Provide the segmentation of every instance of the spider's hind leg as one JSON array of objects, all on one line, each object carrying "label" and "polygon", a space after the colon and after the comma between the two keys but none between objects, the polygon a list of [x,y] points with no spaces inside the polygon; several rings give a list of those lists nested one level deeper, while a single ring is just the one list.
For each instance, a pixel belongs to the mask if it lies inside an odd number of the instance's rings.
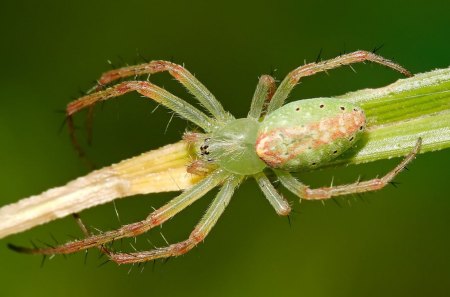
[{"label": "spider's hind leg", "polygon": [[303,184],[297,180],[287,172],[278,170],[275,170],[275,172],[281,182],[287,189],[301,198],[307,200],[321,200],[343,195],[355,194],[372,191],[380,190],[392,181],[416,156],[420,150],[422,142],[422,138],[419,138],[413,150],[392,170],[382,177],[360,182],[359,180],[356,183],[344,185],[325,187],[313,189]]}]

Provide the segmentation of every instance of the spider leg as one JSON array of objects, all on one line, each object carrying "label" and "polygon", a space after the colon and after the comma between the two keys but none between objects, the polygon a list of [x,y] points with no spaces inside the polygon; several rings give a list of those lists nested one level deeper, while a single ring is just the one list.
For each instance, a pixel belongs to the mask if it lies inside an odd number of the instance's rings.
[{"label": "spider leg", "polygon": [[[85,225],[78,213],[75,213],[72,215],[76,222],[78,226],[79,226],[83,233],[86,238],[87,238],[93,235],[92,234]],[[104,244],[97,247],[101,252],[107,255],[108,255],[111,253]]]},{"label": "spider leg", "polygon": [[156,226],[158,226],[174,216],[188,206],[199,199],[229,176],[225,171],[218,169],[212,173],[195,185],[171,200],[169,202],[153,212],[144,220],[134,223],[125,225],[116,230],[108,231],[101,234],[91,236],[87,238],[67,243],[60,246],[47,248],[37,249],[27,248],[9,245],[10,248],[16,251],[31,254],[42,254],[46,255],[59,254],[67,254],[94,247],[97,247],[104,244],[121,238],[138,236]]},{"label": "spider leg", "polygon": [[100,101],[119,96],[132,91],[136,91],[141,94],[154,100],[158,103],[174,111],[181,116],[197,125],[207,131],[211,131],[215,125],[212,119],[211,119],[202,112],[190,104],[161,88],[146,81],[126,81],[113,86],[105,90],[90,94],[83,97],[68,104],[66,110],[67,116],[71,116],[77,112]]},{"label": "spider leg", "polygon": [[166,71],[184,86],[188,89],[188,91],[196,97],[199,101],[216,119],[224,121],[230,119],[230,114],[225,111],[220,103],[203,84],[192,75],[188,70],[181,66],[168,61],[156,60],[148,63],[115,69],[104,73],[98,81],[98,85],[92,89],[98,90],[103,86],[108,84],[120,78],[133,77],[145,74],[152,74]]},{"label": "spider leg", "polygon": [[320,62],[310,63],[299,67],[290,72],[281,83],[273,96],[268,108],[268,114],[282,106],[289,94],[302,77],[314,75],[319,72],[322,72],[342,66],[360,62],[369,61],[380,64],[393,69],[407,76],[413,76],[410,72],[401,66],[389,60],[370,52],[364,51],[358,51],[351,53],[342,55],[338,57]]},{"label": "spider leg", "polygon": [[285,199],[279,194],[265,174],[261,172],[262,173],[255,174],[254,177],[263,193],[269,201],[269,202],[274,208],[276,212],[280,215],[285,216],[290,214],[291,208],[287,200]]},{"label": "spider leg", "polygon": [[420,150],[422,142],[422,138],[419,138],[413,150],[392,170],[382,177],[360,182],[358,181],[352,184],[334,186],[312,189],[297,180],[288,172],[277,170],[275,172],[281,182],[287,189],[301,198],[307,200],[319,200],[328,199],[337,196],[380,190],[389,183],[413,160]]},{"label": "spider leg", "polygon": [[[89,116],[92,116],[92,107],[95,103],[119,96],[132,91],[136,91],[141,94],[154,100],[158,103],[174,111],[181,116],[205,130],[209,132],[214,129],[217,125],[214,120],[210,118],[204,113],[182,99],[159,87],[147,81],[126,81],[113,86],[104,90],[87,95],[69,103],[66,109],[67,122],[71,141],[79,156],[86,160],[91,168],[95,166],[86,158],[83,150],[76,139],[73,118],[73,114],[85,108],[90,107]],[[87,122],[90,123],[89,117]]]},{"label": "spider leg", "polygon": [[260,77],[260,78],[255,91],[251,104],[250,110],[247,117],[258,120],[262,114],[265,105],[267,105],[274,93],[276,88],[275,79],[268,75],[264,75]]},{"label": "spider leg", "polygon": [[149,261],[160,258],[164,258],[182,255],[195,247],[198,243],[202,242],[217,222],[220,217],[229,203],[236,187],[242,179],[242,177],[232,176],[225,182],[216,197],[211,203],[203,217],[191,233],[188,239],[178,243],[172,244],[162,248],[158,248],[148,251],[128,253],[110,253],[109,258],[113,261],[119,264],[125,264]]}]

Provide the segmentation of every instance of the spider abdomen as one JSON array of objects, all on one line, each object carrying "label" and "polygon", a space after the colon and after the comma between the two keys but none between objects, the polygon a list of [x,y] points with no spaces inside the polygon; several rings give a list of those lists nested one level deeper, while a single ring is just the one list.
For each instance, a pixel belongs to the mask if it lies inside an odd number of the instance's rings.
[{"label": "spider abdomen", "polygon": [[292,102],[282,107],[269,114],[263,121],[257,134],[256,149],[257,155],[270,167],[292,171],[316,167],[335,158],[353,145],[364,131],[366,120],[364,112],[361,108],[355,105],[338,99],[326,98],[316,98]]}]

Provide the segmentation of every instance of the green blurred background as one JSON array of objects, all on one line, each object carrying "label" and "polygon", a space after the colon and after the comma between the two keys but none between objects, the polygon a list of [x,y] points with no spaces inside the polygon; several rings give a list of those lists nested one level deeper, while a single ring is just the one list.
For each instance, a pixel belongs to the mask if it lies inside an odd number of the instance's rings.
[{"label": "green blurred background", "polygon": [[[117,66],[142,62],[137,53],[149,59],[167,59],[184,64],[238,117],[247,113],[258,76],[275,70],[275,76],[279,79],[296,66],[315,59],[321,48],[323,58],[331,58],[344,51],[373,48],[385,44],[380,54],[394,59],[415,73],[446,67],[450,64],[450,22],[448,18],[449,1],[217,1],[81,1],[4,1],[0,6],[1,60],[0,85],[0,206],[64,183],[89,171],[70,146],[66,130],[58,132],[63,119],[62,109],[83,90],[87,90],[102,72],[111,69],[106,60]],[[298,199],[286,193],[296,209],[290,226],[286,219],[278,217],[251,180],[242,185],[226,212],[204,244],[182,257],[141,267],[117,266],[111,263],[98,267],[103,261],[95,249],[88,254],[86,265],[83,252],[66,258],[56,257],[40,268],[41,257],[13,253],[5,247],[7,243],[28,244],[30,238],[52,243],[50,233],[62,242],[69,239],[68,234],[80,235],[73,221],[67,218],[0,240],[0,296],[171,296],[450,296],[450,202],[448,191],[450,150],[421,155],[397,180],[401,185],[357,198],[339,199],[340,206],[332,202],[298,204]],[[177,140],[186,128],[186,122],[175,117],[164,133],[171,114],[162,108],[152,111],[156,105],[131,94],[97,107],[95,117],[94,144],[86,149],[90,156],[100,167]],[[361,88],[383,86],[400,77],[397,73],[372,64],[354,66],[357,74],[346,68],[308,78],[297,88],[291,98],[302,98],[337,95]],[[334,183],[354,181],[359,175],[370,178],[389,171],[400,160],[388,160],[360,166],[327,170],[300,175],[302,180],[316,186],[328,184],[334,175]],[[166,193],[124,199],[116,202],[122,223],[140,220],[152,209],[168,201],[176,193]],[[163,226],[164,236],[171,242],[185,239],[213,196],[209,195]],[[120,226],[111,203],[83,212],[83,216],[91,225],[104,230]],[[190,96],[166,74],[153,76],[152,81],[191,101]],[[149,248],[146,237],[159,246],[165,244],[157,228],[136,241],[140,249]],[[81,142],[85,147],[84,114],[77,117]],[[131,249],[125,241],[122,249]]]}]

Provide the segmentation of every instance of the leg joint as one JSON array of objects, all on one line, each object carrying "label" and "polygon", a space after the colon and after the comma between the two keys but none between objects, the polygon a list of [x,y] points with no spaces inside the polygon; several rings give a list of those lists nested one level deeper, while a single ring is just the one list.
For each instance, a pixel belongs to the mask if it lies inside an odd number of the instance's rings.
[{"label": "leg joint", "polygon": [[194,245],[196,245],[201,242],[205,239],[206,235],[205,233],[196,229],[191,233],[191,235],[189,237],[189,241]]}]

